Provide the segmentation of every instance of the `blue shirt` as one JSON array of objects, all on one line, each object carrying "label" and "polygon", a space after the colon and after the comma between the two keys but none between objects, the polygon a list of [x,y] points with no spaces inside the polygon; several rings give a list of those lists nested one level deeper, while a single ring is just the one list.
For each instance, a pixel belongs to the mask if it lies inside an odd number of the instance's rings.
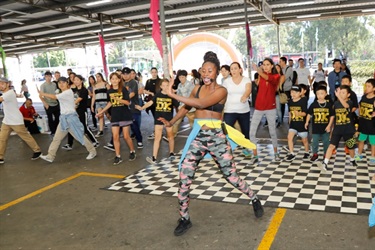
[{"label": "blue shirt", "polygon": [[334,71],[333,71],[328,74],[328,79],[329,93],[333,101],[335,100],[335,92],[336,88],[340,86],[341,84],[341,80],[343,76],[347,75],[346,72],[341,71],[337,73]]}]

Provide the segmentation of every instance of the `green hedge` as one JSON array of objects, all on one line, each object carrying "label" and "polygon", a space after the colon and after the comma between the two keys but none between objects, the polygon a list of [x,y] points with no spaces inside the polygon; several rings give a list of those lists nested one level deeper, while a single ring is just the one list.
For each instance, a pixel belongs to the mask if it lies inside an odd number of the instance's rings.
[{"label": "green hedge", "polygon": [[354,60],[349,62],[349,64],[352,76],[352,78],[356,80],[360,85],[365,83],[366,80],[374,77],[375,63],[375,61],[365,60]]}]

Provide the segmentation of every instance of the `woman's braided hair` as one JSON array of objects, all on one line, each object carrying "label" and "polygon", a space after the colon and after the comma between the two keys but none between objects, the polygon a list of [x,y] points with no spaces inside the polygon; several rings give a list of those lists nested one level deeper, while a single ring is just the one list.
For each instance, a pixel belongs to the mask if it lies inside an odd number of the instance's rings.
[{"label": "woman's braided hair", "polygon": [[220,62],[218,58],[217,57],[216,53],[212,52],[213,51],[210,51],[206,52],[203,59],[204,59],[204,60],[203,64],[207,62],[210,62],[214,64],[216,68],[216,72],[218,76],[219,75],[220,67]]}]

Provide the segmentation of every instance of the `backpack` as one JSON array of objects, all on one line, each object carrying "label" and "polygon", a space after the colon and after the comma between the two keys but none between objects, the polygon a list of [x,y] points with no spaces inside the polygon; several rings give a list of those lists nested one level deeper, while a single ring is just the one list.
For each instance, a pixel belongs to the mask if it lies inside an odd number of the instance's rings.
[{"label": "backpack", "polygon": [[[297,76],[298,76],[296,71],[292,69],[293,71],[292,78],[289,80],[291,80],[293,85],[295,85],[297,80]],[[288,65],[285,72],[288,70],[289,66]]]}]

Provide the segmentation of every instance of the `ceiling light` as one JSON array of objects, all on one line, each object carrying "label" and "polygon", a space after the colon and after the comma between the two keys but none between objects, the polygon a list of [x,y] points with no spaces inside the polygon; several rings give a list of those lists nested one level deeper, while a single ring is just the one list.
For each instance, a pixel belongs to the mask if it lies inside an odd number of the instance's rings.
[{"label": "ceiling light", "polygon": [[87,3],[86,6],[90,6],[102,4],[110,2],[112,2],[112,0],[99,0],[101,1],[90,2],[92,3]]},{"label": "ceiling light", "polygon": [[233,11],[224,11],[222,12],[218,12],[210,13],[210,16],[215,16],[222,15],[231,14],[235,12]]},{"label": "ceiling light", "polygon": [[188,28],[179,30],[179,32],[183,32],[190,31],[198,30],[198,27],[193,27],[195,28]]},{"label": "ceiling light", "polygon": [[322,15],[320,14],[311,14],[309,15],[305,15],[297,16],[297,18],[301,19],[308,18],[319,17]]},{"label": "ceiling light", "polygon": [[91,20],[85,18],[80,16],[69,16],[69,19],[73,19],[79,21],[87,23],[91,23]]},{"label": "ceiling light", "polygon": [[245,21],[242,22],[230,23],[229,26],[236,26],[241,25],[245,25]]},{"label": "ceiling light", "polygon": [[367,9],[361,11],[363,12],[375,12],[375,8],[371,9]]},{"label": "ceiling light", "polygon": [[141,35],[126,36],[127,39],[136,38],[143,37],[143,34],[139,34]]},{"label": "ceiling light", "polygon": [[288,3],[288,6],[299,6],[304,5],[313,4],[316,2],[314,1],[303,1],[305,2],[300,2]]}]

